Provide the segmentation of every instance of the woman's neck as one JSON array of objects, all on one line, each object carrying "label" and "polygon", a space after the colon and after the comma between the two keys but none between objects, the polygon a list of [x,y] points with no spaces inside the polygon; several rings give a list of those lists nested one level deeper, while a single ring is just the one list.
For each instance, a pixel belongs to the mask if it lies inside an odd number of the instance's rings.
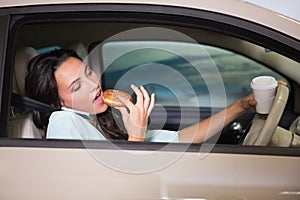
[{"label": "woman's neck", "polygon": [[[60,108],[65,111],[75,112],[77,114],[85,118],[90,121],[92,121],[96,123],[97,119],[96,115],[93,115],[86,112],[73,109],[64,107]],[[92,123],[93,125],[95,124],[93,123]]]}]

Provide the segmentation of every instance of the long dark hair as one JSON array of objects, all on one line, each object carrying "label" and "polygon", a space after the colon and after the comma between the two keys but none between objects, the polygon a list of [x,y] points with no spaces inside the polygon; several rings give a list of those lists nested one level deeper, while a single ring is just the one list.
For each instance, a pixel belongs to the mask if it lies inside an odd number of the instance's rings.
[{"label": "long dark hair", "polygon": [[[72,50],[66,49],[58,49],[60,50],[55,50],[42,54],[38,55],[30,60],[28,65],[28,69],[25,81],[25,88],[27,95],[31,98],[42,102],[48,104],[57,108],[61,108],[60,99],[58,92],[57,84],[54,73],[69,57],[73,57],[82,60],[77,53]],[[127,140],[128,136],[125,129],[119,127],[119,126],[114,119],[111,109],[107,109],[106,111],[97,115],[99,123],[105,135],[112,139],[116,139]],[[40,129],[42,129],[46,132],[49,121],[49,118],[52,112],[47,112],[33,111],[33,121],[36,126]]]}]

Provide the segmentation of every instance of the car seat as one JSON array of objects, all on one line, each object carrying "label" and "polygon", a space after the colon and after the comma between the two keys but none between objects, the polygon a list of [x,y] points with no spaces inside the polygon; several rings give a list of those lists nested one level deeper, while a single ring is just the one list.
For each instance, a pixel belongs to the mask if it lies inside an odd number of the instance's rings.
[{"label": "car seat", "polygon": [[[9,137],[18,138],[40,138],[44,137],[44,131],[36,127],[33,122],[32,117],[32,113],[30,110],[26,110],[19,108],[12,107],[12,112],[9,124]],[[25,97],[25,78],[27,70],[27,66],[30,59],[37,55],[37,51],[32,47],[24,47],[17,50],[15,56],[13,72],[13,85],[12,92]]]},{"label": "car seat", "polygon": [[79,42],[75,42],[77,43],[73,43],[68,46],[68,48],[74,50],[79,56],[82,60],[85,60],[88,54],[87,50],[83,43]]},{"label": "car seat", "polygon": [[100,68],[100,63],[101,61],[99,57],[101,54],[99,51],[99,49],[97,49],[91,52],[88,52],[87,48],[85,46],[82,42],[76,42],[69,45],[68,48],[74,50],[79,56],[83,61],[85,63],[91,67],[96,74],[100,77],[101,77]]},{"label": "car seat", "polygon": [[89,47],[88,52],[88,56],[86,60],[89,64],[89,65],[98,76],[99,77],[101,78],[102,73],[101,72],[101,64],[102,60],[101,55],[102,55],[101,50],[101,45],[99,45],[99,42],[93,42]]},{"label": "car seat", "polygon": [[16,93],[21,95],[25,95],[25,79],[27,68],[27,66],[31,58],[32,58],[38,54],[36,50],[32,47],[25,47],[18,49],[16,52],[14,61],[13,78],[13,87],[12,91]]}]

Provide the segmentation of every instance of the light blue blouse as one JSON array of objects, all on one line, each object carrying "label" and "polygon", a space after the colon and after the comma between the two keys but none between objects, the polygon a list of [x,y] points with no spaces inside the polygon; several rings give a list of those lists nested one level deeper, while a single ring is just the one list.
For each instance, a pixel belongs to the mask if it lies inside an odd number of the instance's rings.
[{"label": "light blue blouse", "polygon": [[[107,140],[101,133],[101,128],[96,119],[96,116],[83,112],[71,109],[66,108],[62,108],[62,111],[56,111],[51,114],[49,121],[47,132],[47,139],[63,139],[86,140]],[[178,137],[178,132],[174,131],[162,130],[147,130],[145,141],[152,142],[179,142]],[[90,121],[96,122],[95,127]]]}]

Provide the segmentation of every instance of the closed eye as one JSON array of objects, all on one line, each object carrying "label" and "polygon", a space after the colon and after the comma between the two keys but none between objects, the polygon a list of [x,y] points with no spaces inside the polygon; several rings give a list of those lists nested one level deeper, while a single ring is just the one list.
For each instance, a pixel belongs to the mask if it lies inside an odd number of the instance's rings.
[{"label": "closed eye", "polygon": [[79,90],[81,86],[81,84],[79,82],[79,80],[73,84],[72,87],[72,91],[74,92]]}]

